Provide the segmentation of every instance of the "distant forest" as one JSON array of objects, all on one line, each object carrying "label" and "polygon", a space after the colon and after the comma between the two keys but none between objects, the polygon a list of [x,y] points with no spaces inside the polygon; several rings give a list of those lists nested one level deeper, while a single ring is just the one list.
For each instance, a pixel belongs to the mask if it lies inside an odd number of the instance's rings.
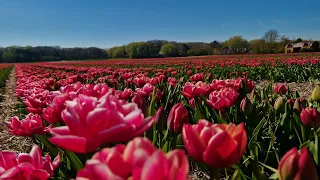
[{"label": "distant forest", "polygon": [[4,48],[0,48],[0,62],[10,63],[19,62],[38,62],[51,61],[74,60],[103,59],[120,58],[145,58],[168,57],[200,56],[207,55],[220,54],[221,49],[226,46],[229,46],[233,48],[246,48],[246,53],[259,54],[283,53],[287,43],[300,42],[305,41],[300,38],[293,40],[290,39],[284,35],[280,35],[276,29],[272,29],[267,31],[262,38],[249,41],[241,36],[233,36],[224,42],[216,41],[212,41],[211,43],[199,42],[178,42],[163,40],[153,40],[142,42],[133,42],[126,45],[113,47],[106,49],[96,48],[98,47],[81,48],[77,47],[73,48],[64,48],[57,46],[38,46],[34,47],[30,46],[12,46]]}]

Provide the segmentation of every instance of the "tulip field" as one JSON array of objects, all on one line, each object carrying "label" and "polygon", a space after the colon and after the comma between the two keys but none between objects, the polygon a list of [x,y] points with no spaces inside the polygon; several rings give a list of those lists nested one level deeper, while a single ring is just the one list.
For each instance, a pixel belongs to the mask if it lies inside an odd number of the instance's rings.
[{"label": "tulip field", "polygon": [[[12,136],[30,137],[33,143],[28,152],[17,152],[10,150],[0,149],[0,179],[15,180],[73,179],[80,180],[171,180],[204,179],[255,180],[277,179],[284,180],[317,180],[320,172],[320,80],[320,52],[288,55],[249,55],[127,60],[86,61],[78,62],[9,64],[0,65],[0,80],[4,83],[10,72],[15,71],[16,82],[15,95],[21,102],[26,113],[12,114],[10,119],[1,120]],[[300,96],[301,92],[292,91],[286,84],[293,82],[299,83],[310,82],[314,84],[307,99]],[[268,80],[269,84],[265,86],[256,86],[259,82]],[[5,85],[0,83],[0,88]]]}]

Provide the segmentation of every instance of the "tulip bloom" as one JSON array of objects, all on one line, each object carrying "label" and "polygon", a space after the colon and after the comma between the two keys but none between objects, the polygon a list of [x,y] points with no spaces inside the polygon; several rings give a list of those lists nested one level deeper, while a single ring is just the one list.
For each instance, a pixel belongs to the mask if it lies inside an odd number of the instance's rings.
[{"label": "tulip bloom", "polygon": [[84,169],[80,170],[77,175],[77,180],[86,179],[103,179],[122,180],[126,180],[131,178],[136,180],[155,179],[186,180],[188,175],[189,169],[188,160],[183,150],[173,150],[166,154],[165,154],[160,150],[156,149],[148,139],[144,138],[136,138],[129,142],[127,146],[123,145],[117,145],[112,148],[105,148],[93,155],[92,159],[88,160],[87,161]]},{"label": "tulip bloom", "polygon": [[32,136],[36,134],[44,134],[47,130],[51,128],[51,126],[50,126],[46,128],[42,121],[41,117],[39,115],[30,113],[31,114],[28,114],[26,118],[21,120],[16,116],[12,117],[10,122],[6,122],[6,124],[9,129],[10,134],[20,136]]},{"label": "tulip bloom", "polygon": [[181,94],[190,99],[194,97],[200,97],[201,95],[208,96],[211,91],[211,86],[201,81],[199,81],[195,84],[193,84],[189,82],[186,83],[181,92]]},{"label": "tulip bloom", "polygon": [[238,92],[230,88],[224,88],[219,91],[215,91],[211,92],[209,96],[209,100],[207,100],[207,102],[210,106],[216,110],[219,110],[231,107],[232,106],[237,102],[238,96]]},{"label": "tulip bloom", "polygon": [[311,127],[316,128],[320,127],[320,114],[317,110],[316,108],[309,108],[311,107],[303,109],[300,115],[301,122],[305,125]]},{"label": "tulip bloom", "polygon": [[49,154],[42,158],[42,152],[40,148],[35,144],[29,154],[22,153],[17,156],[16,152],[8,151],[0,151],[0,179],[29,179],[46,180],[54,176],[54,170],[59,166],[60,162],[60,154],[55,158],[53,163]]},{"label": "tulip bloom", "polygon": [[278,94],[285,94],[287,92],[287,88],[285,84],[281,83],[280,83],[275,86],[274,87],[274,91]]},{"label": "tulip bloom", "polygon": [[[153,117],[149,117],[145,119],[141,109],[134,103],[127,103],[118,99],[114,96],[110,94],[107,94],[98,100],[96,98],[83,95],[79,95],[75,100],[66,102],[66,109],[62,113],[62,118],[67,126],[53,128],[50,132],[53,137],[49,139],[52,143],[64,149],[70,150],[74,152],[81,153],[92,152],[101,145],[107,143],[124,142],[128,141],[137,136],[138,136],[148,130],[155,122],[158,114]],[[158,112],[163,109],[159,108]]]},{"label": "tulip bloom", "polygon": [[116,90],[115,91],[115,96],[119,99],[123,100],[127,100],[131,98],[133,95],[133,91],[130,89],[125,88],[125,89],[124,91]]},{"label": "tulip bloom", "polygon": [[65,103],[68,99],[68,96],[65,94],[60,94],[62,95],[57,95],[53,100],[53,102],[48,106],[50,107],[45,108],[43,111],[42,117],[48,122],[53,124],[56,123],[61,122],[63,121],[61,117],[61,113],[65,108]]},{"label": "tulip bloom", "polygon": [[228,124],[213,124],[206,120],[201,120],[195,125],[185,124],[182,133],[183,141],[187,150],[191,157],[197,161],[205,163],[213,167],[218,168],[228,168],[239,161],[242,157],[246,149],[247,143],[247,134],[244,127],[244,123],[237,125],[232,123]]},{"label": "tulip bloom", "polygon": [[309,180],[317,180],[317,172],[314,164],[306,148],[303,148],[299,154],[296,148],[292,148],[291,150],[286,153],[280,161],[278,168],[279,175],[279,179],[282,180],[292,179],[297,180],[295,179],[300,180],[304,179]]},{"label": "tulip bloom", "polygon": [[174,105],[170,111],[168,118],[168,122],[167,124],[169,129],[174,132],[179,133],[181,132],[183,125],[184,124],[189,122],[189,115],[188,110],[180,103],[176,103],[178,104]]}]

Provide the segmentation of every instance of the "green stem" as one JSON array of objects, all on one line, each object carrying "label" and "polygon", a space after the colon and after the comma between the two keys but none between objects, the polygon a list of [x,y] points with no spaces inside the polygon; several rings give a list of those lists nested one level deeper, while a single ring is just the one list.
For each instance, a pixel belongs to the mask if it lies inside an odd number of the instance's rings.
[{"label": "green stem", "polygon": [[306,129],[304,125],[301,125],[302,141],[302,143],[306,142]]},{"label": "green stem", "polygon": [[210,179],[213,180],[220,180],[220,169],[218,168],[212,168],[211,175]]},{"label": "green stem", "polygon": [[317,165],[319,165],[319,142],[318,138],[319,140],[317,133],[316,135],[316,131],[312,131],[314,132],[315,142],[315,153],[314,158]]},{"label": "green stem", "polygon": [[175,133],[174,132],[171,145],[171,149],[175,149],[176,147],[177,138],[177,134]]}]

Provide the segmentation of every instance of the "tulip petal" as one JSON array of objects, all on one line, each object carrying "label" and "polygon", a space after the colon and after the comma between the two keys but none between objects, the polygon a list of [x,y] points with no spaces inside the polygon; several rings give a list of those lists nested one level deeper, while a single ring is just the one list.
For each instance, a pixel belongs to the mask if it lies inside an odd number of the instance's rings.
[{"label": "tulip petal", "polygon": [[91,140],[87,139],[83,137],[68,135],[64,135],[66,136],[55,136],[51,138],[50,137],[50,142],[54,144],[55,144],[63,149],[69,150],[78,153],[84,153],[91,152],[98,148],[100,144],[99,142],[94,142]]},{"label": "tulip petal", "polygon": [[6,169],[9,169],[17,165],[17,159],[16,161],[17,154],[16,152],[6,151],[0,151],[0,167],[2,167]]},{"label": "tulip petal", "polygon": [[240,155],[236,153],[237,151],[237,142],[233,139],[230,136],[226,131],[225,131],[218,133],[212,137],[205,152],[204,151],[203,157],[204,161],[208,164],[214,167],[219,168],[228,168],[237,162],[241,157]]},{"label": "tulip petal", "polygon": [[206,149],[206,145],[207,146],[201,138],[199,134],[195,128],[194,128],[189,124],[185,124],[183,128],[182,133],[183,141],[188,152],[191,156],[193,158],[198,161],[203,162],[203,160],[202,156]]}]

